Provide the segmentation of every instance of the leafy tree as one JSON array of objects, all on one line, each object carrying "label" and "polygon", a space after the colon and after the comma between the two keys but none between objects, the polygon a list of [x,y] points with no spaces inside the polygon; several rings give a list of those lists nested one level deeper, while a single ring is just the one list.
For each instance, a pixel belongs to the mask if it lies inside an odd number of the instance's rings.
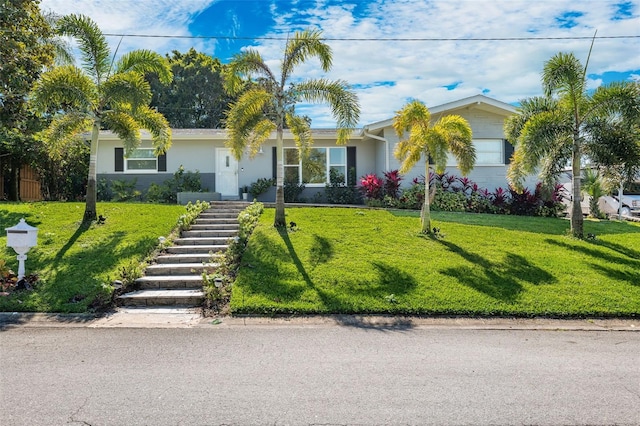
[{"label": "leafy tree", "polygon": [[[431,126],[431,115],[428,109],[421,101],[413,100],[396,113],[393,122],[394,129],[400,139],[394,153],[396,158],[401,161],[400,172],[406,173],[423,157],[425,161],[425,176],[429,176],[429,157],[434,161],[436,173],[443,173],[446,166],[448,151],[456,157],[461,173],[465,176],[473,167],[475,163],[475,149],[472,143],[472,131],[468,122],[463,118],[457,115],[446,115]],[[431,234],[430,216],[429,181],[428,177],[425,181],[425,192],[424,201],[421,211],[421,233]]]},{"label": "leafy tree", "polygon": [[633,83],[612,83],[598,88],[590,95],[586,89],[586,69],[573,54],[558,53],[545,63],[542,75],[544,97],[535,97],[521,101],[518,114],[511,117],[505,122],[505,133],[508,139],[515,143],[515,150],[508,173],[508,179],[513,186],[521,190],[525,176],[538,171],[542,180],[549,186],[567,164],[571,164],[572,186],[571,231],[575,237],[583,238],[583,218],[580,204],[581,190],[581,160],[584,155],[590,156],[598,146],[604,153],[610,151],[604,138],[596,137],[605,135],[605,124],[628,120],[635,123],[639,114],[637,90]]},{"label": "leafy tree", "polygon": [[34,133],[39,130],[40,122],[27,108],[27,96],[42,70],[53,63],[55,47],[48,42],[52,37],[51,27],[38,8],[39,1],[27,0],[0,0],[0,162],[8,165],[7,169],[9,176],[8,194],[10,199],[19,200],[19,173],[21,166],[33,160],[37,149]]},{"label": "leafy tree", "polygon": [[166,57],[170,65],[174,78],[169,85],[162,84],[156,75],[148,75],[153,95],[150,105],[164,115],[172,128],[221,128],[225,110],[233,98],[227,94],[223,86],[223,75],[224,67],[219,60],[198,52],[193,48],[184,54],[174,50],[171,55]]},{"label": "leafy tree", "polygon": [[[295,142],[304,154],[308,153],[308,147],[313,143],[309,122],[302,117],[295,114],[294,107],[298,101],[317,103],[326,102],[330,104],[333,115],[337,120],[339,145],[346,143],[359,118],[360,109],[356,95],[348,90],[346,82],[339,80],[313,79],[291,82],[296,66],[315,56],[319,59],[323,71],[328,71],[332,64],[332,53],[330,47],[321,40],[321,32],[308,30],[295,33],[293,37],[287,41],[280,67],[280,75],[275,74],[257,51],[253,49],[249,49],[235,56],[229,66],[229,76],[225,80],[225,86],[231,95],[240,94],[238,100],[232,104],[227,114],[226,124],[229,134],[228,146],[232,149],[236,158],[240,159],[247,148],[252,156],[257,153],[261,144],[275,131],[277,148],[276,211],[274,226],[279,227],[285,226],[283,151],[283,130],[286,126],[291,129]],[[254,83],[246,87],[241,77],[257,77]]]},{"label": "leafy tree", "polygon": [[140,145],[140,129],[147,129],[151,134],[157,155],[165,152],[171,144],[171,133],[166,119],[148,105],[152,95],[149,83],[144,78],[144,74],[150,72],[157,73],[163,82],[170,82],[172,77],[170,69],[164,58],[154,52],[143,50],[132,51],[124,55],[114,64],[106,39],[98,27],[90,18],[80,15],[68,15],[59,20],[57,29],[60,34],[72,36],[78,41],[82,59],[82,68],[70,65],[56,67],[44,73],[34,88],[32,99],[34,107],[40,111],[52,112],[52,121],[46,132],[46,137],[54,152],[63,153],[66,145],[77,140],[77,136],[91,128],[91,141],[85,212],[83,221],[96,220],[96,167],[99,132],[103,126],[115,132],[124,143],[126,153]]}]

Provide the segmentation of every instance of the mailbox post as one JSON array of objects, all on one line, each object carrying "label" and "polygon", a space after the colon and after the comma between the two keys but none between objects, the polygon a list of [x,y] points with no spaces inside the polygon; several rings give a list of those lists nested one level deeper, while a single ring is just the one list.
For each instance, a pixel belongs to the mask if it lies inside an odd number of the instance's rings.
[{"label": "mailbox post", "polygon": [[26,254],[30,248],[37,245],[37,237],[38,229],[27,224],[23,217],[16,226],[9,228],[5,228],[7,235],[7,246],[12,248],[18,255],[17,258],[19,262],[18,275],[18,281],[24,278],[25,272],[25,264],[24,262],[27,258]]}]

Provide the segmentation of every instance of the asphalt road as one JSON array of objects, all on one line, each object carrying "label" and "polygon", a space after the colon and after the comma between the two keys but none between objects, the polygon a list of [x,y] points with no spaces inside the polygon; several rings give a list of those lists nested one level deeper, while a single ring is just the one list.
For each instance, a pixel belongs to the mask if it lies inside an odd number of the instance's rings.
[{"label": "asphalt road", "polygon": [[310,327],[214,327],[182,329],[33,328],[17,327],[0,331],[0,425],[31,425],[294,425],[501,424],[640,425],[640,332],[578,331],[486,330],[328,326]]}]

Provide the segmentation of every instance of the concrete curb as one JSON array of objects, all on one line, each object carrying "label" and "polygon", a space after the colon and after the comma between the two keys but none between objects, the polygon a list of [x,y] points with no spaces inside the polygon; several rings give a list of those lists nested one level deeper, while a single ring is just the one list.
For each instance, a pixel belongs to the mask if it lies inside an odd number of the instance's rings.
[{"label": "concrete curb", "polygon": [[114,312],[103,315],[79,314],[4,313],[0,313],[0,330],[19,327],[36,328],[74,327],[79,328],[238,328],[251,327],[280,328],[296,327],[301,328],[346,327],[385,331],[407,331],[415,329],[514,330],[602,331],[640,331],[640,319],[609,319],[597,318],[575,319],[531,318],[480,318],[458,317],[406,317],[347,315],[307,316],[277,318],[257,317],[223,317],[205,318],[196,310],[187,310],[177,313],[158,310],[154,312]]}]

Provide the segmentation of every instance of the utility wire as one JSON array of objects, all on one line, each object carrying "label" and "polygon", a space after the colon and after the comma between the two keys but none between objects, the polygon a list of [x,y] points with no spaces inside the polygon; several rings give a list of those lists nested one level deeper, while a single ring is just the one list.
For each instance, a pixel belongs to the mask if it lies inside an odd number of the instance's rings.
[{"label": "utility wire", "polygon": [[[498,37],[476,38],[355,38],[323,37],[322,40],[329,41],[413,41],[417,42],[424,41],[526,41],[549,40],[592,40],[595,36],[561,36],[557,37]],[[222,36],[218,35],[214,36],[192,35],[164,35],[140,34],[104,33],[105,36],[122,37],[151,38],[199,39],[243,40],[279,40],[286,41],[288,37],[264,36],[247,37],[237,36]],[[613,36],[598,36],[594,39],[629,39],[640,38],[640,35],[617,35]]]}]

